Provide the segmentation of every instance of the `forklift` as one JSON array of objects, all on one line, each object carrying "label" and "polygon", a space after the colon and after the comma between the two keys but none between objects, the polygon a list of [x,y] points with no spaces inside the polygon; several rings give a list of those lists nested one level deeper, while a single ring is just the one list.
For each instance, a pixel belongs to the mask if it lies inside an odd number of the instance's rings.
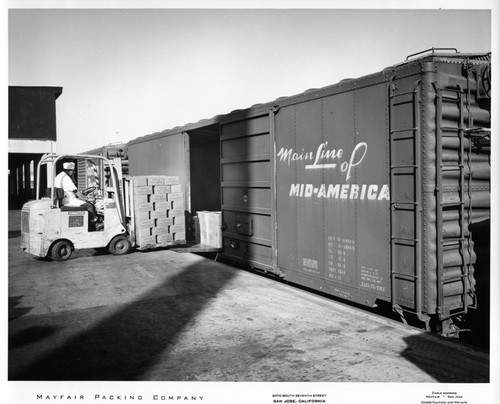
[{"label": "forklift", "polygon": [[[21,251],[43,258],[48,257],[56,261],[64,261],[69,259],[75,249],[107,249],[112,255],[126,255],[135,244],[131,241],[130,220],[126,218],[123,180],[120,161],[96,155],[65,155],[45,154],[37,166],[37,179],[36,200],[25,203],[21,213]],[[97,224],[90,221],[88,209],[81,207],[63,205],[64,190],[54,187],[56,168],[66,161],[76,162],[78,166],[78,182],[84,182],[88,177],[85,173],[94,171],[94,183],[87,187],[88,184],[78,184],[78,188],[96,208],[97,216]],[[40,189],[41,178],[46,178],[48,186],[45,190]],[[41,170],[45,170],[44,177],[41,177]]]}]

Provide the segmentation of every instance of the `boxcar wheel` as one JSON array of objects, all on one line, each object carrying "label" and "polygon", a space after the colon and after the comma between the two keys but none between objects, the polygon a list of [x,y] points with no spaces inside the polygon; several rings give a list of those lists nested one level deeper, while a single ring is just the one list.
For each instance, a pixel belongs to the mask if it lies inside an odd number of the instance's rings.
[{"label": "boxcar wheel", "polygon": [[110,243],[108,249],[111,254],[118,255],[124,255],[128,253],[129,252],[131,248],[131,244],[129,240],[126,236],[122,235],[119,235],[114,238]]},{"label": "boxcar wheel", "polygon": [[64,261],[69,259],[72,253],[72,248],[71,244],[67,241],[63,240],[57,242],[52,246],[50,256],[53,260],[58,261]]}]

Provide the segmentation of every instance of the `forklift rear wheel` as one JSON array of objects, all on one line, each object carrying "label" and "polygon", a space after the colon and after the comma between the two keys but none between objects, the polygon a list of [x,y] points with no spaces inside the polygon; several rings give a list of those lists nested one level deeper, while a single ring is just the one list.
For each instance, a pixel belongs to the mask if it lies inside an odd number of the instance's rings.
[{"label": "forklift rear wheel", "polygon": [[130,250],[131,248],[131,244],[129,240],[126,236],[122,235],[118,235],[120,236],[117,236],[110,242],[109,247],[109,251],[111,254],[118,255],[123,255],[127,254]]},{"label": "forklift rear wheel", "polygon": [[71,244],[67,241],[66,240],[63,240],[56,242],[51,249],[51,251],[50,255],[53,260],[58,261],[64,261],[69,259],[72,253],[72,248]]}]

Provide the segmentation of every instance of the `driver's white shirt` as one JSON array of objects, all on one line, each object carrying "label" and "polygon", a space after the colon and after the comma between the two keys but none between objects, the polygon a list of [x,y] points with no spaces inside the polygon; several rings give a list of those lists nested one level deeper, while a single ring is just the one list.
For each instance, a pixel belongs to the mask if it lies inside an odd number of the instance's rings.
[{"label": "driver's white shirt", "polygon": [[74,192],[77,188],[70,177],[62,170],[55,178],[54,186],[58,188],[62,188],[64,191],[63,206],[80,206],[86,202],[77,198]]}]

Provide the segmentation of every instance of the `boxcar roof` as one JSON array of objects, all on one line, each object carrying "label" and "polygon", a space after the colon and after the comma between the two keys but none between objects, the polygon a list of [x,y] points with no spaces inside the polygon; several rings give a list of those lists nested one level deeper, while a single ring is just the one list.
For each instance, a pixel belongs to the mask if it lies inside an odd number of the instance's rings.
[{"label": "boxcar roof", "polygon": [[[203,119],[199,121],[137,138],[128,142],[128,146],[159,138],[193,130],[216,124],[235,121],[255,116],[267,114],[270,108],[277,106],[289,105],[314,99],[337,93],[349,91],[379,82],[387,81],[389,77],[397,71],[429,61],[449,63],[462,63],[466,60],[473,61],[489,61],[491,57],[491,52],[485,53],[459,53],[455,50],[456,53],[440,53],[434,52],[439,49],[432,48],[426,51],[411,55],[404,61],[388,67],[378,72],[352,79],[345,79],[335,84],[320,88],[309,89],[296,95],[280,97],[272,101],[254,105],[245,109],[234,110],[226,114],[217,115],[208,119]],[[427,54],[423,54],[430,51],[433,53]]]}]

